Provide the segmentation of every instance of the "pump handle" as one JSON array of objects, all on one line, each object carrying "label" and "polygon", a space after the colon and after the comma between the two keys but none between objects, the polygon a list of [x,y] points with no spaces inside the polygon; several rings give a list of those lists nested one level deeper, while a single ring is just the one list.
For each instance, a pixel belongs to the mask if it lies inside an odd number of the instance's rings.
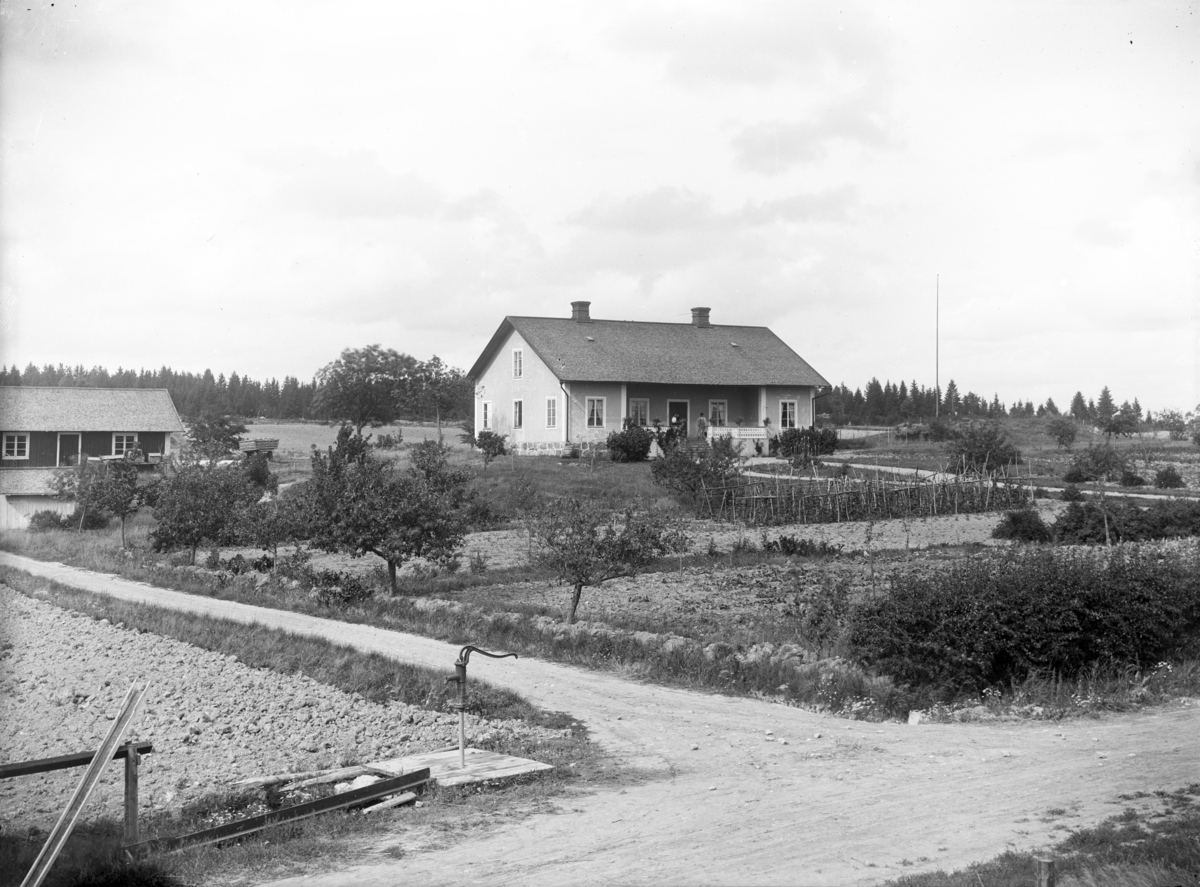
[{"label": "pump handle", "polygon": [[513,652],[505,653],[493,653],[471,645],[466,645],[461,649],[456,665],[460,664],[464,666],[468,664],[471,652],[476,652],[491,658],[505,658],[510,657],[515,658],[519,658],[517,653]]}]

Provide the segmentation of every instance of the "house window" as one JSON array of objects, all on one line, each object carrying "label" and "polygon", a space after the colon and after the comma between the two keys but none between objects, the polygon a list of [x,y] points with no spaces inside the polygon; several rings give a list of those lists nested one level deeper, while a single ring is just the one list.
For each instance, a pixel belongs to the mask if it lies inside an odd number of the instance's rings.
[{"label": "house window", "polygon": [[28,459],[29,439],[28,433],[4,433],[4,446],[3,457],[6,459]]},{"label": "house window", "polygon": [[605,398],[601,397],[590,397],[586,399],[587,421],[587,427],[592,428],[603,428],[605,425]]},{"label": "house window", "polygon": [[491,402],[483,402],[482,407],[482,420],[481,425],[483,430],[491,430],[492,426],[492,406]]},{"label": "house window", "polygon": [[557,428],[557,398],[549,396],[546,400],[546,428]]},{"label": "house window", "polygon": [[514,349],[512,352],[513,379],[519,379],[523,378],[523,349]]},{"label": "house window", "polygon": [[515,429],[521,429],[523,426],[523,401],[519,400],[515,400],[513,403],[513,418],[512,427]]},{"label": "house window", "polygon": [[780,429],[797,428],[797,401],[793,400],[784,400],[780,402]]},{"label": "house window", "polygon": [[709,420],[712,425],[719,426],[726,426],[728,416],[727,401],[723,400],[709,400]]},{"label": "house window", "polygon": [[126,452],[130,451],[137,448],[137,434],[114,434],[112,451],[114,456],[124,456]]},{"label": "house window", "polygon": [[629,418],[634,425],[646,427],[649,423],[648,399],[629,399]]}]

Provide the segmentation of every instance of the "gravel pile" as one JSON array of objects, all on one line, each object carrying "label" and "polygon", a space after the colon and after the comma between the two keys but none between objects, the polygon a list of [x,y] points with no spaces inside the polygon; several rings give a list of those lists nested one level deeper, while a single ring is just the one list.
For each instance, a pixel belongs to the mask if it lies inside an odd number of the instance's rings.
[{"label": "gravel pile", "polygon": [[[139,798],[143,810],[172,810],[243,777],[304,770],[436,750],[457,743],[457,717],[399,703],[377,704],[304,677],[247,667],[235,658],[63,610],[0,585],[0,762],[22,761],[96,748],[108,730],[131,683],[146,682],[149,690],[129,739],[152,740],[155,752],[143,759]],[[83,771],[76,769],[0,781],[0,824],[6,832],[53,826]],[[84,819],[122,815],[123,769],[119,762],[111,766],[84,813]],[[510,735],[550,738],[564,734],[515,722],[468,717],[468,740],[480,743]]]}]

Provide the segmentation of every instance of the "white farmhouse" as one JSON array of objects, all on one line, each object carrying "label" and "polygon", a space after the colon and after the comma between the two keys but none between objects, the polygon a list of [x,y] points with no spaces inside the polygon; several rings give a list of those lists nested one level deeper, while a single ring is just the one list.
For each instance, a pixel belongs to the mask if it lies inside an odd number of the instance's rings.
[{"label": "white farmhouse", "polygon": [[603,441],[611,432],[620,430],[626,417],[638,425],[673,425],[692,436],[698,434],[701,415],[715,434],[730,434],[738,438],[760,438],[787,429],[813,425],[813,399],[828,382],[767,327],[711,324],[709,308],[693,308],[691,324],[601,320],[590,317],[590,302],[576,301],[570,318],[506,316],[468,374],[475,384],[475,428],[507,435],[510,446],[521,452],[559,452],[583,443]]}]

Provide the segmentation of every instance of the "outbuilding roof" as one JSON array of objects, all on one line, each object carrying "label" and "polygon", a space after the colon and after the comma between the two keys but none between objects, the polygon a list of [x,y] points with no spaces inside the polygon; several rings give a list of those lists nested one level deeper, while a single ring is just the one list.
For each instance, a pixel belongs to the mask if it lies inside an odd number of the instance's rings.
[{"label": "outbuilding roof", "polygon": [[7,466],[0,473],[0,496],[48,496],[54,493],[54,482],[58,471],[54,469],[40,468],[13,468]]},{"label": "outbuilding roof", "polygon": [[0,386],[0,429],[7,431],[147,431],[183,432],[183,424],[166,389],[119,389],[56,387]]},{"label": "outbuilding roof", "polygon": [[505,318],[468,375],[479,380],[513,330],[517,332],[561,381],[757,386],[829,386],[824,378],[767,327],[695,324],[510,316]]}]

